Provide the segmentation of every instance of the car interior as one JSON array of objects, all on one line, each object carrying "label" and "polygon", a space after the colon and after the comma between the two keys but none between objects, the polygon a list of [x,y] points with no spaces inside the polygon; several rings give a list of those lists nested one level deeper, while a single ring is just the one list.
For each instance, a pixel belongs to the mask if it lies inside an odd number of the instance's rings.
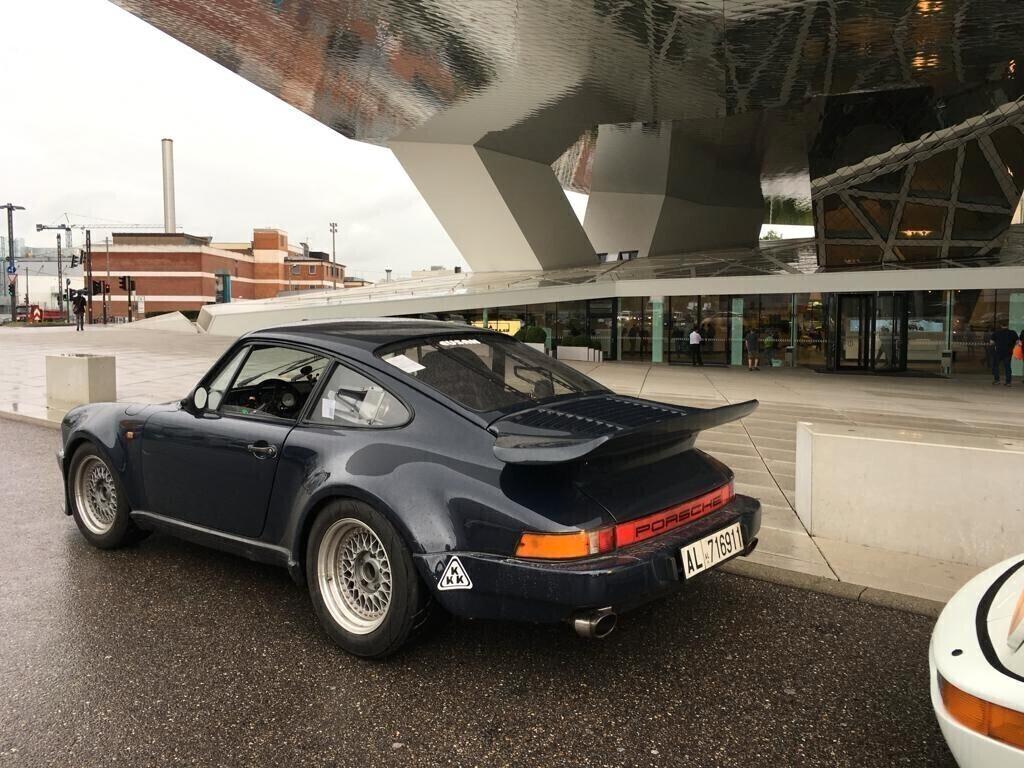
[{"label": "car interior", "polygon": [[251,352],[230,389],[224,394],[219,406],[222,412],[242,415],[261,414],[288,419],[293,419],[298,417],[321,376],[330,364],[327,358],[304,351],[281,347],[257,347]]}]

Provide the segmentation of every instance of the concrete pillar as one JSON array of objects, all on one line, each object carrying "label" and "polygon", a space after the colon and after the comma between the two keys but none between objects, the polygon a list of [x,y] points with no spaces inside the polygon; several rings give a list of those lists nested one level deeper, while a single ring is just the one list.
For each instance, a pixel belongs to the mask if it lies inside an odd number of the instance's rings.
[{"label": "concrete pillar", "polygon": [[746,363],[743,344],[744,330],[743,324],[744,312],[744,298],[735,296],[731,301],[730,318],[730,364],[734,366],[741,366]]},{"label": "concrete pillar", "polygon": [[757,242],[763,217],[763,199],[760,186],[760,117],[756,113],[715,120],[673,121],[650,124],[602,125],[599,130],[592,177],[592,185],[584,226],[596,252],[612,253],[637,250],[640,257],[706,249],[753,247]]},{"label": "concrete pillar", "polygon": [[594,251],[549,164],[519,157],[472,145],[397,140],[389,145],[473,271],[554,269],[596,263]]},{"label": "concrete pillar", "polygon": [[652,357],[651,363],[659,363],[663,362],[663,345],[664,300],[662,296],[652,296],[650,299],[652,311],[651,348]]}]

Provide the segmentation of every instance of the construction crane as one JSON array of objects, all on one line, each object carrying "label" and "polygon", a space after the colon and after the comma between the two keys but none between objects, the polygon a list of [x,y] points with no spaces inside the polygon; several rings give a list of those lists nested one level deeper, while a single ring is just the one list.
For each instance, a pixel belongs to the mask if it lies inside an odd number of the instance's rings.
[{"label": "construction crane", "polygon": [[[158,226],[131,224],[120,224],[112,222],[100,224],[89,224],[71,223],[71,217],[78,214],[64,212],[65,223],[51,225],[37,224],[36,231],[53,230],[63,230],[66,235],[67,245],[70,251],[72,247],[72,239],[71,234],[73,229],[85,230],[86,236],[86,242],[84,252],[81,257],[81,262],[86,270],[86,291],[88,298],[88,323],[93,324],[93,277],[91,253],[91,230],[95,229],[110,230],[122,230],[151,229],[162,230],[163,226]],[[62,280],[62,269],[60,257],[58,237],[58,281]],[[71,269],[77,266],[76,259],[76,254],[72,251]],[[104,303],[104,322],[106,322],[106,307]],[[63,284],[58,283],[62,292],[64,288]]]}]

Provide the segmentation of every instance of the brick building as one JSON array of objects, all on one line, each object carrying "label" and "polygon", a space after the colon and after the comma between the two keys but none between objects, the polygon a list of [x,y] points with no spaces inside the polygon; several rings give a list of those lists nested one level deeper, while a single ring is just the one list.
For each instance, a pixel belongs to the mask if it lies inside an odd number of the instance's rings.
[{"label": "brick building", "polygon": [[[115,316],[127,316],[128,295],[119,285],[119,277],[132,277],[135,282],[134,298],[140,302],[139,309],[146,315],[171,311],[196,312],[207,304],[241,300],[269,298],[294,291],[339,289],[346,287],[344,265],[332,263],[326,253],[306,251],[301,245],[289,244],[287,233],[274,229],[255,229],[251,243],[215,243],[211,238],[179,233],[114,233],[108,253],[103,245],[93,245],[92,280],[109,283],[109,313]],[[94,316],[99,316],[100,295],[94,297]]]}]

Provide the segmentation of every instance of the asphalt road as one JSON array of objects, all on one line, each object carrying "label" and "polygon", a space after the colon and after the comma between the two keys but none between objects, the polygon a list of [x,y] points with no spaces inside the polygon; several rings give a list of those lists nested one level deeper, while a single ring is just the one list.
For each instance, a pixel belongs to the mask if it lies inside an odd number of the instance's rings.
[{"label": "asphalt road", "polygon": [[761,766],[838,767],[954,766],[931,714],[927,690],[928,618],[711,572],[674,598],[628,617],[605,641],[580,641],[565,628],[444,620],[406,651],[386,662],[361,662],[335,649],[319,630],[305,595],[282,571],[157,535],[130,550],[108,553],[91,549],[59,509],[59,476],[54,460],[57,432],[0,419],[0,766],[244,766]]}]

